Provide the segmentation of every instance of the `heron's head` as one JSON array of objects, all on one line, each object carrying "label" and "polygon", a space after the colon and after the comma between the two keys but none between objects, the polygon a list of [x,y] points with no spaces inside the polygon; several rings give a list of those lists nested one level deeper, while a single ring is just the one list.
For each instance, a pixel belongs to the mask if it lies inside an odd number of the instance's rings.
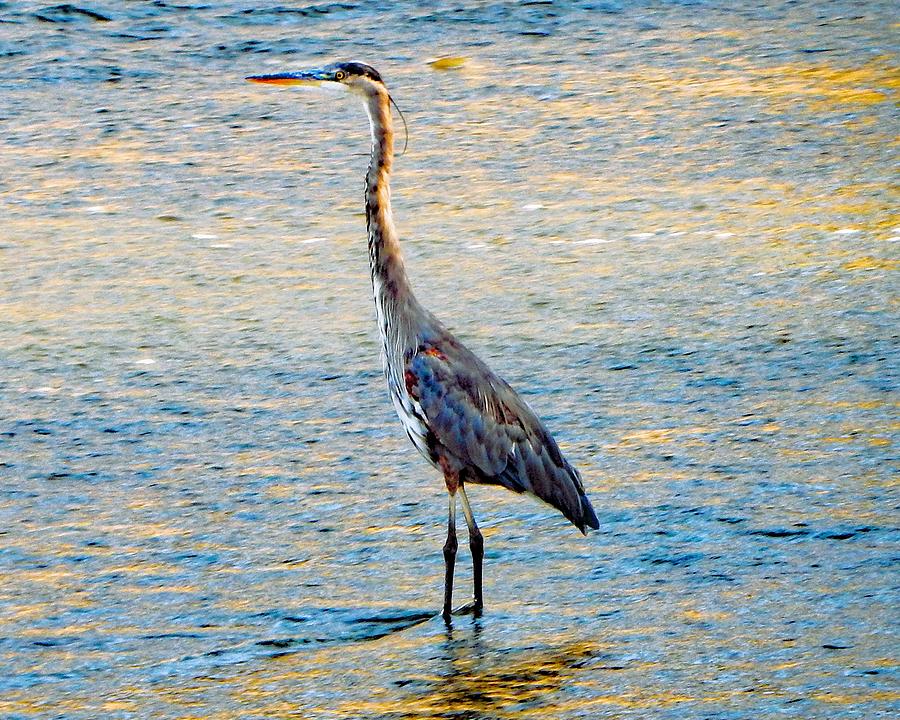
[{"label": "heron's head", "polygon": [[379,73],[371,66],[358,62],[336,62],[321,68],[303,71],[254,76],[246,78],[251,82],[272,84],[308,86],[350,91],[363,96],[367,96],[385,89],[384,83]]},{"label": "heron's head", "polygon": [[[378,121],[382,127],[392,128],[389,107],[390,103],[397,109],[406,130],[406,121],[402,113],[388,92],[380,74],[372,67],[364,63],[353,61],[349,62],[336,62],[321,68],[302,71],[253,76],[246,77],[249,81],[258,83],[314,87],[342,92],[349,92],[362,98],[372,123],[374,141],[374,107],[389,108]],[[405,142],[401,156],[407,150]],[[406,135],[408,143],[408,129]]]}]

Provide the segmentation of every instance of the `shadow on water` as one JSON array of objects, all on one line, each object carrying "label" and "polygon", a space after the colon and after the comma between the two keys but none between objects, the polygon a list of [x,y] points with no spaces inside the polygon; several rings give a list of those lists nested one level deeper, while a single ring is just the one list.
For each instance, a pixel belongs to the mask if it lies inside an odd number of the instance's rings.
[{"label": "shadow on water", "polygon": [[[312,644],[324,645],[375,640],[406,629],[435,618],[434,610],[422,611],[392,610],[377,612],[366,609],[315,608],[300,615],[271,612],[263,615],[276,617],[278,628],[289,631],[287,636],[260,640],[254,643],[254,647],[276,650],[273,655],[278,656],[295,652],[304,646]],[[300,635],[292,634],[293,629],[300,629]]]},{"label": "shadow on water", "polygon": [[434,611],[384,610],[377,611],[367,608],[347,609],[325,608],[305,608],[301,612],[269,611],[254,615],[253,620],[273,622],[271,635],[275,636],[260,640],[238,643],[226,647],[214,648],[202,653],[183,656],[157,667],[163,675],[183,672],[187,669],[197,672],[209,670],[210,666],[223,667],[260,660],[281,658],[302,652],[306,649],[319,649],[332,646],[345,646],[351,643],[373,641],[432,620],[439,620]]}]

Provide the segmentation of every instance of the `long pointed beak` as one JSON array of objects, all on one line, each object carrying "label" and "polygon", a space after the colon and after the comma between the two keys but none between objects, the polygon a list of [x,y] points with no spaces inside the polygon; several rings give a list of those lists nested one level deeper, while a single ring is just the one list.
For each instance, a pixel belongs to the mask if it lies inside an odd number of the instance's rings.
[{"label": "long pointed beak", "polygon": [[303,72],[291,72],[254,76],[250,76],[245,79],[251,82],[269,84],[288,85],[321,86],[325,80],[318,71],[305,71]]}]

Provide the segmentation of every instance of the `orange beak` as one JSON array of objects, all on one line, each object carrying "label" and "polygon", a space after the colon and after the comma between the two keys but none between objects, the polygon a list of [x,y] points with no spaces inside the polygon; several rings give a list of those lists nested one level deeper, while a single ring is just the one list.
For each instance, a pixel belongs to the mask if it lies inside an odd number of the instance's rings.
[{"label": "orange beak", "polygon": [[305,71],[303,72],[296,72],[272,74],[268,75],[250,76],[245,79],[251,82],[266,84],[289,85],[320,86],[327,78],[323,77],[319,71]]}]

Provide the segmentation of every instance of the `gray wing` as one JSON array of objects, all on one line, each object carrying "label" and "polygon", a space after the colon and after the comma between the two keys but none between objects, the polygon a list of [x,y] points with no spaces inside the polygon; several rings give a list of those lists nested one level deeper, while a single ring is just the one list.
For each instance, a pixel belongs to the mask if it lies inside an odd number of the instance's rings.
[{"label": "gray wing", "polygon": [[471,481],[498,484],[516,492],[531,494],[556,508],[584,533],[586,526],[597,529],[599,524],[593,509],[585,494],[579,474],[563,457],[556,442],[530,408],[506,382],[494,373],[476,356],[454,339],[446,338],[439,345],[422,345],[407,359],[405,376],[408,393],[419,404],[438,445]]}]

